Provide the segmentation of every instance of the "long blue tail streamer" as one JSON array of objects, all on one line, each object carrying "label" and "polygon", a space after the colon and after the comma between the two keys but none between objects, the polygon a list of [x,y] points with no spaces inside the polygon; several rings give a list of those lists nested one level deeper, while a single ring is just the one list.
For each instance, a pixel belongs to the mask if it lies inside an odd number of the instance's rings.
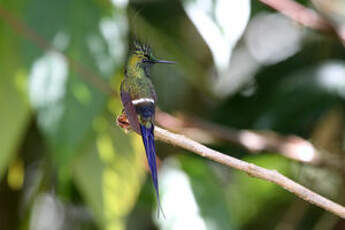
[{"label": "long blue tail streamer", "polygon": [[[158,206],[159,209],[162,213],[164,217],[164,213],[161,206],[160,201],[159,191],[158,182],[157,166],[156,161],[155,145],[154,140],[154,125],[152,124],[150,128],[148,128],[144,125],[140,124],[140,128],[144,145],[145,146],[146,154],[151,173],[154,187],[155,189]],[[159,212],[158,210],[158,214],[159,216]]]}]

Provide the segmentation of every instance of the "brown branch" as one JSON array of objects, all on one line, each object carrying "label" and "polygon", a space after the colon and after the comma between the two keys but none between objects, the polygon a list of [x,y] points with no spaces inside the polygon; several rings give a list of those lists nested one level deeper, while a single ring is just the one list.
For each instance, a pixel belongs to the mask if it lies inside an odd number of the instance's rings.
[{"label": "brown branch", "polygon": [[257,166],[257,165],[243,161],[216,151],[205,146],[182,135],[172,133],[159,127],[155,127],[155,135],[158,140],[183,148],[199,155],[227,166],[245,172],[249,175],[258,178],[275,183],[285,189],[308,202],[326,210],[340,217],[345,219],[345,207],[342,206],[310,190],[286,177],[275,170],[271,170]]},{"label": "brown branch", "polygon": [[276,10],[295,21],[307,27],[318,30],[324,30],[328,31],[332,29],[330,29],[330,24],[322,17],[316,12],[313,10],[305,7],[299,3],[291,0],[259,0],[259,1],[268,6]]},{"label": "brown branch", "polygon": [[295,1],[289,0],[257,0],[262,3],[276,10],[295,21],[302,25],[303,25],[312,29],[328,32],[335,33],[342,42],[345,45],[345,30],[337,29],[322,16],[315,11],[309,8],[305,7],[301,4]]},{"label": "brown branch", "polygon": [[198,118],[188,116],[184,114],[180,114],[176,117],[164,112],[158,110],[156,114],[156,122],[163,127],[187,136],[202,143],[212,143],[215,139],[232,143],[243,148],[251,153],[258,153],[266,151],[277,153],[287,158],[301,162],[311,164],[317,166],[325,166],[343,171],[342,161],[332,154],[328,154],[315,147],[311,142],[300,137],[293,135],[283,136],[272,131],[262,131],[242,130],[226,127]]}]

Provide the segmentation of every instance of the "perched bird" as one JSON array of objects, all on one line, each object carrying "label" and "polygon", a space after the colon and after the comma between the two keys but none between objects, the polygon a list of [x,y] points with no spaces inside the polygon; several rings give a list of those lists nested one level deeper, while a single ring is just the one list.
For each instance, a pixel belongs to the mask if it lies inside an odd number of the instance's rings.
[{"label": "perched bird", "polygon": [[173,63],[175,62],[159,60],[153,56],[151,48],[146,44],[142,44],[136,40],[134,43],[134,48],[131,52],[128,59],[125,70],[125,76],[120,88],[121,94],[121,98],[124,108],[124,112],[129,122],[130,127],[136,132],[141,135],[145,149],[148,162],[152,177],[153,183],[155,190],[159,209],[161,210],[160,199],[159,195],[158,182],[156,159],[154,136],[154,127],[155,105],[157,98],[151,79],[151,67],[156,63]]}]

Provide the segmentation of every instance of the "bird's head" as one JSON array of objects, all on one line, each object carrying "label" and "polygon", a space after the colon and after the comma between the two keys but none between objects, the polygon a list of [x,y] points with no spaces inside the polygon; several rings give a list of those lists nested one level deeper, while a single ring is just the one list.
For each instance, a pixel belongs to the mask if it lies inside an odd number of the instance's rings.
[{"label": "bird's head", "polygon": [[131,53],[128,60],[127,66],[127,70],[129,69],[134,70],[143,69],[147,76],[149,77],[150,75],[150,70],[153,64],[160,63],[172,64],[176,62],[161,60],[157,59],[152,53],[152,50],[150,46],[146,44],[143,44],[135,40],[134,44],[134,48]]}]

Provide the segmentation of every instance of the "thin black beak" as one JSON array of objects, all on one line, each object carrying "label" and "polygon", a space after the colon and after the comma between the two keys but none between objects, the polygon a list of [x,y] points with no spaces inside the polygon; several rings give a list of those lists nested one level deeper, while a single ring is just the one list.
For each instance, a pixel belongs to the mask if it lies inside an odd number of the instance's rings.
[{"label": "thin black beak", "polygon": [[159,60],[155,60],[154,63],[158,63],[169,64],[175,64],[177,63],[173,61]]}]

